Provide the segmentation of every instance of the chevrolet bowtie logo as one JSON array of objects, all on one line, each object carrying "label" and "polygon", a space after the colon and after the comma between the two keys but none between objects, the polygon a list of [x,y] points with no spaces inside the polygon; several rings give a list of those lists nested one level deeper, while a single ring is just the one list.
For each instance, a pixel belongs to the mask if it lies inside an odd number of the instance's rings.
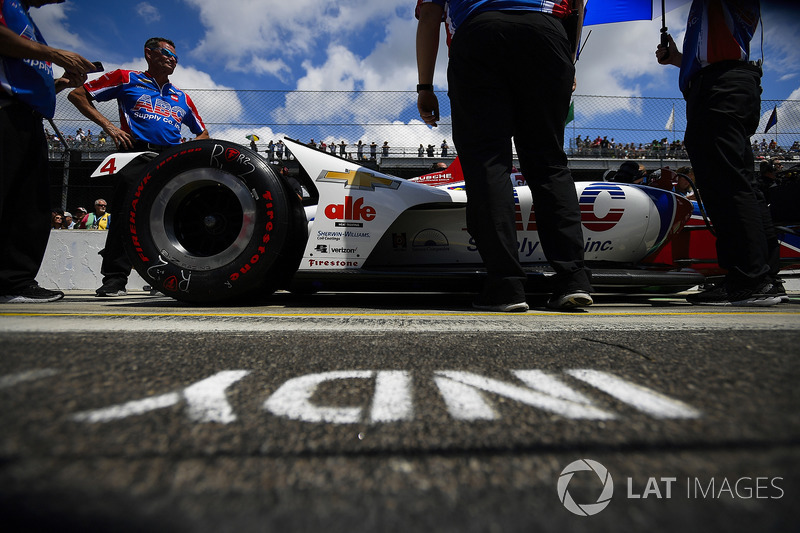
[{"label": "chevrolet bowtie logo", "polygon": [[345,172],[327,171],[317,181],[345,183],[345,188],[365,190],[375,190],[375,187],[380,187],[392,189],[397,189],[401,182],[387,178],[379,177],[371,173],[360,170],[356,171],[349,170]]}]

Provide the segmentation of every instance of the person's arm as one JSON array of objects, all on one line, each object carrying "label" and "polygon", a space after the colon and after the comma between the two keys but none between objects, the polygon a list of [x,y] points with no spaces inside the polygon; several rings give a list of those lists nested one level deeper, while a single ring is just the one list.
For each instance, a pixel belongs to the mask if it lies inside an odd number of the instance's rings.
[{"label": "person's arm", "polygon": [[88,92],[84,86],[80,86],[69,93],[68,99],[83,115],[91,120],[107,132],[119,149],[132,149],[133,145],[133,139],[129,133],[116,126],[95,107]]},{"label": "person's arm", "polygon": [[[191,97],[187,93],[185,96],[188,108],[188,113],[184,116],[183,125],[189,128],[191,132],[196,134],[196,137],[192,140],[200,140],[209,139],[210,137],[209,133],[202,120]],[[270,148],[274,148],[274,144],[270,140]],[[197,130],[203,130],[197,134]]]},{"label": "person's arm", "polygon": [[[440,29],[443,11],[442,6],[434,3],[423,3],[419,10],[419,19],[416,36],[416,53],[418,72],[418,83],[432,85],[438,52]],[[436,126],[439,119],[439,106],[438,99],[433,90],[420,90],[418,94],[418,109],[421,117],[426,124]]]},{"label": "person's arm", "polygon": [[67,50],[57,49],[35,41],[21,37],[7,27],[0,24],[0,48],[5,56],[23,59],[31,59],[51,62],[64,68],[65,74],[62,78],[58,78],[55,82],[57,92],[68,87],[77,87],[86,81],[86,73],[94,70],[94,65],[88,60],[76,53]]}]

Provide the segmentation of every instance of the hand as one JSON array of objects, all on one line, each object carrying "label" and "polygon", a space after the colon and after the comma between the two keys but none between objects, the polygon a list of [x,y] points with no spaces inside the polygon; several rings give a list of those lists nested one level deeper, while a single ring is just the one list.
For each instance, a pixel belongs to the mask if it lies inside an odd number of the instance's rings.
[{"label": "hand", "polygon": [[55,80],[55,84],[57,92],[66,88],[72,88],[81,86],[86,82],[87,76],[85,73],[65,72],[63,76]]},{"label": "hand", "polygon": [[668,65],[670,64],[679,67],[681,66],[682,58],[682,54],[678,49],[671,35],[668,38],[669,42],[667,48],[660,44],[659,44],[655,53],[657,60],[660,64]]},{"label": "hand", "polygon": [[95,69],[94,65],[90,61],[78,54],[67,50],[56,49],[53,55],[52,62],[64,68],[67,73],[85,74]]},{"label": "hand", "polygon": [[440,119],[438,98],[434,92],[429,90],[423,90],[418,93],[418,108],[420,116],[425,123],[430,126],[435,127]]},{"label": "hand", "polygon": [[112,124],[104,129],[114,142],[118,149],[127,149],[129,150],[133,148],[133,138],[126,132]]}]

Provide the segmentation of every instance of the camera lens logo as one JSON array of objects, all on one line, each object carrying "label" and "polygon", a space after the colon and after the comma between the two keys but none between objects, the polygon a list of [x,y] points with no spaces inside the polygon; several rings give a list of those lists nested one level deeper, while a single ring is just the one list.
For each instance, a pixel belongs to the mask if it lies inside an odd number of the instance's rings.
[{"label": "camera lens logo", "polygon": [[[604,466],[596,461],[588,459],[580,459],[569,464],[561,473],[557,485],[558,494],[560,500],[567,510],[579,516],[591,516],[597,514],[607,507],[610,502],[613,495],[613,481],[610,474]],[[597,475],[603,486],[602,492],[595,503],[579,504],[575,502],[567,489],[570,482],[574,474],[580,471],[592,471]]]}]

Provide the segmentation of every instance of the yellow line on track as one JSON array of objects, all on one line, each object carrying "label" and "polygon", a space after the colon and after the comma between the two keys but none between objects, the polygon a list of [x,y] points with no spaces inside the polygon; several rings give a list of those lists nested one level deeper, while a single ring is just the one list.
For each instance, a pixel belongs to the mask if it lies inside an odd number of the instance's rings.
[{"label": "yellow line on track", "polygon": [[730,315],[789,316],[800,316],[800,310],[796,312],[756,312],[752,311],[728,312],[644,312],[640,310],[625,312],[548,312],[504,313],[497,312],[463,313],[444,312],[440,313],[390,312],[356,313],[171,313],[167,312],[153,313],[98,313],[88,312],[66,313],[0,313],[0,317],[70,317],[74,318],[87,317],[217,317],[269,317],[273,318],[288,317],[364,317],[387,316],[393,317],[404,316],[420,317],[497,316],[537,317],[546,316],[571,316],[583,318],[599,316],[712,316]]}]

